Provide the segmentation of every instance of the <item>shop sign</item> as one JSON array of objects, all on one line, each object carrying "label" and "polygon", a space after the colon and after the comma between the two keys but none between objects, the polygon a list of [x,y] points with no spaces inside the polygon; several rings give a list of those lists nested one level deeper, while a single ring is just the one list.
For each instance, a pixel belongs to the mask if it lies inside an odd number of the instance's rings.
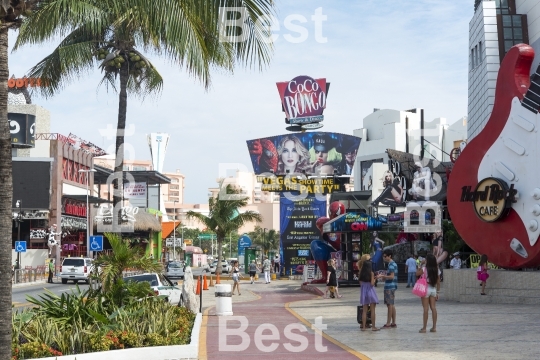
[{"label": "shop sign", "polygon": [[63,198],[62,201],[62,211],[61,209],[62,214],[70,215],[80,217],[86,217],[87,215],[87,209],[86,204],[78,201],[67,198]]},{"label": "shop sign", "polygon": [[257,182],[261,183],[261,191],[276,192],[286,192],[297,191],[301,194],[331,194],[329,193],[340,191],[343,184],[348,182],[349,178],[325,177],[307,177],[299,175],[288,175],[284,176],[280,175],[276,175],[266,176],[262,175],[257,177]]},{"label": "shop sign", "polygon": [[13,147],[20,148],[31,148],[35,146],[35,124],[36,118],[34,115],[18,113],[8,113],[8,121],[10,129],[11,141]]},{"label": "shop sign", "polygon": [[504,180],[489,177],[480,181],[473,192],[470,186],[463,186],[461,195],[460,202],[472,202],[476,215],[482,220],[486,222],[494,222],[506,215],[512,203],[517,202],[516,197],[517,191],[512,183],[509,188]]},{"label": "shop sign", "polygon": [[15,78],[13,77],[8,80],[8,87],[11,88],[19,88],[36,87],[40,87],[42,83],[40,78],[30,78],[26,77],[20,78]]},{"label": "shop sign", "polygon": [[324,118],[322,114],[326,106],[326,101],[328,86],[325,78],[321,79],[314,79],[308,76],[298,76],[288,82],[278,82],[277,85],[282,103],[282,107],[287,119],[287,123],[294,124],[305,124],[322,122]]},{"label": "shop sign", "polygon": [[147,188],[146,183],[142,182],[135,182],[133,183],[125,184],[124,189],[124,198],[127,199],[142,199],[140,198],[146,199],[147,195]]},{"label": "shop sign", "polygon": [[61,218],[61,224],[60,228],[63,230],[86,230],[87,228],[87,222],[85,218],[80,218],[62,215]]}]

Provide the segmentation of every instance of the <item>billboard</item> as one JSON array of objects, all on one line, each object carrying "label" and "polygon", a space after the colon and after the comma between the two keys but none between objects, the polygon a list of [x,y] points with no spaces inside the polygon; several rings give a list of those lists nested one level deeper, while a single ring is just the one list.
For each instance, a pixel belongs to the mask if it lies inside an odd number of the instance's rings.
[{"label": "billboard", "polygon": [[322,114],[326,106],[326,101],[329,85],[325,79],[314,79],[308,76],[301,75],[296,77],[290,81],[286,82],[280,82],[276,83],[282,104],[282,108],[286,116],[286,123],[291,124],[297,124],[299,125],[322,122],[324,118]]},{"label": "billboard", "polygon": [[280,240],[281,258],[285,267],[287,275],[292,268],[293,274],[302,275],[305,267],[311,259],[311,241],[320,239],[320,232],[316,226],[316,221],[319,217],[326,216],[326,201],[317,199],[317,197],[310,195],[303,199],[295,201],[288,198],[281,194],[280,201]]},{"label": "billboard", "polygon": [[345,134],[324,132],[301,133],[280,135],[246,141],[255,173],[267,175],[271,173],[276,175],[299,174],[304,174],[308,176],[317,175],[351,175],[361,138]]},{"label": "billboard", "polygon": [[35,125],[36,117],[33,115],[18,113],[8,113],[8,120],[10,129],[11,139],[11,143],[14,148],[30,148],[35,147]]},{"label": "billboard", "polygon": [[260,175],[257,178],[257,182],[261,183],[261,191],[278,192],[297,192],[300,194],[318,194],[325,195],[333,192],[344,191],[343,185],[349,182],[349,178],[329,177],[308,177],[301,175],[284,175],[272,175],[268,176]]},{"label": "billboard", "polygon": [[[14,160],[12,163],[13,175],[13,202],[12,207],[15,208],[16,201],[21,200],[23,209],[44,210],[49,210],[50,206],[51,186],[51,169],[52,165],[51,161],[39,161],[35,160],[27,161]],[[30,160],[31,158],[25,158]]]}]

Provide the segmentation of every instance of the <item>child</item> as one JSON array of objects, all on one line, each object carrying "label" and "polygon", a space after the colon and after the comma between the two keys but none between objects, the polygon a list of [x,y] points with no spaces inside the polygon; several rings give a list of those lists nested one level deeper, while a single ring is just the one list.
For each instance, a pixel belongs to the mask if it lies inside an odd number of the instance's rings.
[{"label": "child", "polygon": [[362,266],[360,270],[360,286],[361,284],[360,293],[360,303],[363,309],[362,314],[362,320],[361,331],[367,331],[367,324],[366,324],[368,309],[371,311],[371,315],[372,331],[377,331],[380,329],[375,326],[376,313],[375,315],[375,307],[378,302],[378,298],[374,288],[375,278],[372,268],[372,264],[370,260],[362,261]]},{"label": "child", "polygon": [[482,282],[479,284],[482,286],[481,293],[481,295],[486,295],[485,290],[486,282],[489,277],[488,270],[488,258],[486,254],[483,254],[481,257],[478,269],[477,270],[477,279]]}]

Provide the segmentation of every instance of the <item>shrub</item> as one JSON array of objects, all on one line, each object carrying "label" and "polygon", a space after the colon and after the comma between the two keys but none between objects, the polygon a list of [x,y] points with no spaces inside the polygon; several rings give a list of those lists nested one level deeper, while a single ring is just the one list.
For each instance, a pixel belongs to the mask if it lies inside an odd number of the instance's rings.
[{"label": "shrub", "polygon": [[12,353],[13,358],[15,359],[35,358],[55,356],[62,356],[62,353],[53,349],[47,345],[43,343],[35,342],[30,342],[20,345],[18,351],[16,351],[17,358],[15,358],[14,354]]}]

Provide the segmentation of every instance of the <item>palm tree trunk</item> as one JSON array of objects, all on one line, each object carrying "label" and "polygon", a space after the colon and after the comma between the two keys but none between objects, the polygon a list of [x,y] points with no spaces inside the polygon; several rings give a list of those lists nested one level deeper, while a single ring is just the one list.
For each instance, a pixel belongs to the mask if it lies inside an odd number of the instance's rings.
[{"label": "palm tree trunk", "polygon": [[115,210],[113,213],[113,224],[120,224],[121,220],[121,208],[123,205],[122,201],[123,197],[123,175],[124,153],[124,140],[127,112],[127,84],[129,75],[127,66],[125,64],[120,70],[120,85],[119,104],[118,117],[116,141],[116,155],[115,168],[116,180],[114,184],[113,205]]},{"label": "palm tree trunk", "polygon": [[11,359],[11,345],[12,327],[10,326],[12,319],[12,292],[11,275],[12,253],[12,195],[13,191],[12,176],[12,154],[11,139],[7,117],[7,103],[8,98],[7,85],[9,73],[8,64],[8,27],[2,26],[0,30],[0,324],[4,324],[0,328],[0,360],[6,360]]},{"label": "palm tree trunk", "polygon": [[222,252],[222,245],[224,236],[222,235],[217,234],[217,242],[218,262],[218,266],[216,266],[216,272],[222,273],[222,259],[223,261]]}]

